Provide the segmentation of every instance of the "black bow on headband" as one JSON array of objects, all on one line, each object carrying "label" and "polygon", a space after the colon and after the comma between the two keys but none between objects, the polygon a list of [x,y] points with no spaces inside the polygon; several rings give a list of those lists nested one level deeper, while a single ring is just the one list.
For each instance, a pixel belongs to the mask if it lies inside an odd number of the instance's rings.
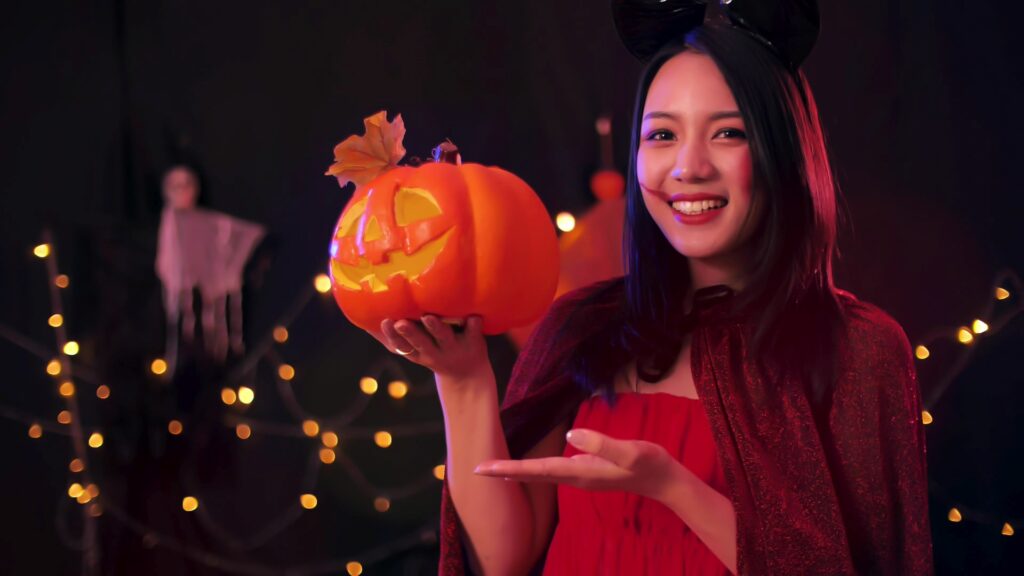
[{"label": "black bow on headband", "polygon": [[[819,16],[817,0],[720,0],[724,11],[734,26],[744,29],[772,49],[792,71],[796,70],[812,50],[818,36]],[[671,40],[679,39],[704,22],[707,0],[611,0],[612,12],[617,31],[629,51],[641,61],[647,61],[663,46]]]}]

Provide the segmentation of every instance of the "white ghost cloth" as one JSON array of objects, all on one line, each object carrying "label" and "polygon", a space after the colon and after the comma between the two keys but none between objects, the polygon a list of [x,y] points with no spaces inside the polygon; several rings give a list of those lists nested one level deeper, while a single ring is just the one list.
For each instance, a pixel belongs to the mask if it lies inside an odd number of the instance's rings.
[{"label": "white ghost cloth", "polygon": [[[229,347],[237,353],[242,351],[241,291],[243,270],[255,247],[265,234],[264,226],[215,211],[197,208],[179,209],[165,207],[162,213],[157,245],[156,272],[163,284],[168,333],[166,354],[169,367],[175,365],[178,335],[178,320],[182,320],[182,333],[187,340],[194,336],[194,306],[192,300],[193,289],[198,288],[202,301],[202,330],[207,350],[217,358],[225,358]],[[231,310],[229,328],[227,308],[230,302]]]}]

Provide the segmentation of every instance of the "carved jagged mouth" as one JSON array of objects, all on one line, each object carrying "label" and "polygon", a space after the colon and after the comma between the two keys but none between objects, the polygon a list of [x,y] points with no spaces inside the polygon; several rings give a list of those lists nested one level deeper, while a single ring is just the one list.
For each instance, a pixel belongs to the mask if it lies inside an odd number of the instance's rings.
[{"label": "carved jagged mouth", "polygon": [[399,250],[388,253],[386,262],[374,265],[364,258],[360,256],[358,265],[348,265],[332,259],[331,264],[332,278],[343,288],[354,291],[362,291],[364,282],[374,293],[388,291],[387,280],[399,274],[411,279],[426,272],[434,262],[447,243],[448,237],[454,231],[450,229],[436,239],[428,242],[419,250],[410,256]]}]

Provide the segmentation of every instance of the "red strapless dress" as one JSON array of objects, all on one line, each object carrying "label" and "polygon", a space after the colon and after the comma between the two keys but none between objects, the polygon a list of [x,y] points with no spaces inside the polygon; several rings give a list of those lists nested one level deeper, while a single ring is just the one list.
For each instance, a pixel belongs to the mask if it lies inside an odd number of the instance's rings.
[{"label": "red strapless dress", "polygon": [[[660,502],[628,492],[595,492],[559,484],[557,491],[559,521],[549,548],[543,574],[547,576],[634,575],[728,575],[728,570],[721,562],[678,516]],[[718,458],[711,430],[700,400],[662,393],[620,393],[613,408],[603,398],[594,397],[582,402],[572,428],[589,428],[619,439],[645,440],[659,444],[696,475],[723,494],[729,494]],[[564,456],[569,457],[581,452],[567,442]]]}]

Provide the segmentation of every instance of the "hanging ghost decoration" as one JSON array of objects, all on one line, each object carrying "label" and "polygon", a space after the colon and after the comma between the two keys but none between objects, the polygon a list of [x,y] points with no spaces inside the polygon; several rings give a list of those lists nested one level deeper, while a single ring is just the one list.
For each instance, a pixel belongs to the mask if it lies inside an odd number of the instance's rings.
[{"label": "hanging ghost decoration", "polygon": [[198,183],[194,173],[183,167],[177,167],[168,172],[164,182],[165,205],[161,217],[157,247],[156,272],[163,285],[163,297],[167,323],[166,360],[171,371],[176,365],[180,321],[182,338],[189,342],[195,337],[195,305],[192,292],[197,288],[202,300],[201,330],[206,350],[213,358],[224,361],[229,350],[237,354],[243,353],[242,324],[242,274],[246,263],[266,231],[261,225],[211,210],[195,207]]}]

